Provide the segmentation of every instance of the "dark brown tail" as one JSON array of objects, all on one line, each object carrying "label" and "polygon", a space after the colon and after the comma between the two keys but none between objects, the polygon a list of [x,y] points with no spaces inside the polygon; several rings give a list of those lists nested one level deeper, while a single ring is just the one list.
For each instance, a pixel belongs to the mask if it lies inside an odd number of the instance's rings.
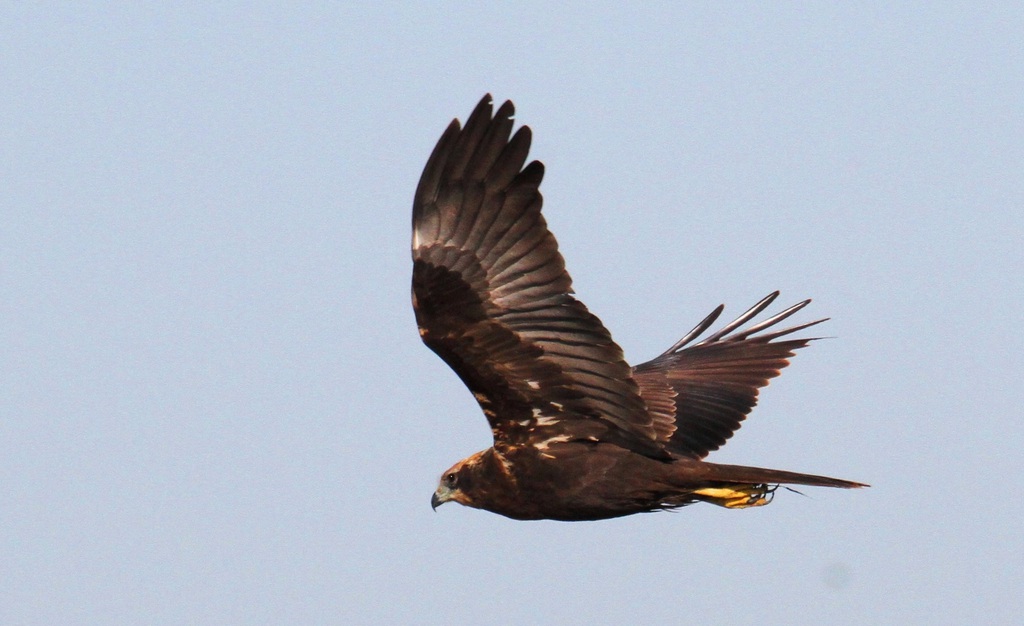
[{"label": "dark brown tail", "polygon": [[868,487],[869,485],[857,482],[822,476],[779,470],[744,466],[704,463],[707,472],[705,478],[709,481],[717,482],[742,483],[788,484],[827,487],[842,488],[855,488]]},{"label": "dark brown tail", "polygon": [[[857,488],[870,486],[862,483],[828,477],[778,470],[752,467],[706,463],[700,463],[699,486],[691,492],[693,499],[731,508],[744,508],[764,505],[770,503],[775,490],[779,485],[788,484],[840,488]],[[696,478],[691,472],[689,478]]]}]

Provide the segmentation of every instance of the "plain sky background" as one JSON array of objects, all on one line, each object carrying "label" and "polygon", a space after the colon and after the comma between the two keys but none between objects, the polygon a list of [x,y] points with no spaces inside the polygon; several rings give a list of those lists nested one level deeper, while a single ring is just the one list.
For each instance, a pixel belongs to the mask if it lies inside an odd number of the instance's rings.
[{"label": "plain sky background", "polygon": [[[1015,622],[1024,610],[1024,432],[1020,390],[1024,371],[1024,10],[1019,3],[651,4],[614,8],[594,3],[459,4],[382,2],[307,6],[229,3],[170,8],[158,4],[6,3],[0,29],[0,624],[460,624],[698,623],[703,624],[947,624]],[[423,164],[450,119],[466,117],[484,92],[516,101],[518,121],[534,128],[533,157],[546,163],[545,210],[582,300],[603,319],[634,364],[659,354],[720,302],[736,315],[771,290],[782,289],[779,306],[814,297],[799,321],[831,316],[822,334],[767,391],[743,429],[710,460],[807,471],[869,482],[871,490],[781,492],[770,507],[734,512],[707,505],[598,523],[518,522],[451,504],[432,513],[428,501],[442,470],[490,443],[489,429],[468,391],[418,337],[409,300],[410,201]]]}]

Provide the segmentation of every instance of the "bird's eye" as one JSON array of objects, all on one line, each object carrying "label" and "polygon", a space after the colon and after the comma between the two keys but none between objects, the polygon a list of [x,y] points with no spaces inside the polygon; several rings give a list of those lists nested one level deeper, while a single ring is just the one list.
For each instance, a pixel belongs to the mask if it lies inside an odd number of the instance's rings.
[{"label": "bird's eye", "polygon": [[457,477],[455,473],[450,473],[445,476],[445,482],[449,485],[454,486],[455,482],[456,484]]}]

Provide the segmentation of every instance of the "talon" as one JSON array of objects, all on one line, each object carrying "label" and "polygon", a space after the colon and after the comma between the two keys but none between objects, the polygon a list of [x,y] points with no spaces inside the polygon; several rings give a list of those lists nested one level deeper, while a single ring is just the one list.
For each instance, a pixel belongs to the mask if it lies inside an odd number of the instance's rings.
[{"label": "talon", "polygon": [[714,487],[697,490],[693,494],[699,496],[701,500],[727,508],[736,509],[763,506],[768,504],[772,501],[774,493],[778,486],[769,486],[764,484],[756,485],[741,485],[725,487]]}]

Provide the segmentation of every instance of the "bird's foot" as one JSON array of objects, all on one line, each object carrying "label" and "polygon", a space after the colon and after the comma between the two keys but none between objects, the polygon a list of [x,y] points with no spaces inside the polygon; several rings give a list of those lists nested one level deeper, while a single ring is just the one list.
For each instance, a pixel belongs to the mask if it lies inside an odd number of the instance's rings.
[{"label": "bird's foot", "polygon": [[778,485],[756,484],[758,485],[729,485],[700,489],[693,492],[700,500],[732,509],[736,509],[763,506],[769,504]]}]

